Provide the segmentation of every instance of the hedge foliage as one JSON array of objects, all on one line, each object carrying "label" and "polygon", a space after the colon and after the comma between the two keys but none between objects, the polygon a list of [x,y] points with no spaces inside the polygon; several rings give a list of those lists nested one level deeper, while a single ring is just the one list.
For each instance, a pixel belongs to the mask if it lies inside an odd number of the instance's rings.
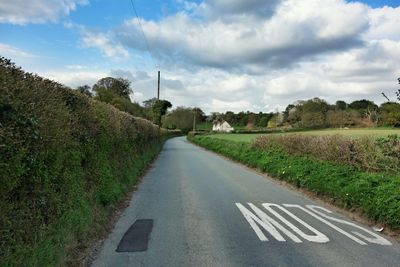
[{"label": "hedge foliage", "polygon": [[187,136],[190,141],[203,147],[228,157],[234,160],[267,173],[274,177],[291,183],[300,188],[305,188],[318,194],[330,197],[335,204],[351,209],[356,209],[361,211],[370,218],[376,221],[384,224],[394,229],[400,229],[400,174],[391,174],[383,172],[379,173],[370,173],[361,171],[353,167],[316,159],[313,157],[290,154],[285,151],[277,144],[262,148],[253,147],[252,144],[212,138],[205,136]]},{"label": "hedge foliage", "polygon": [[71,254],[85,246],[85,241],[107,223],[107,216],[111,208],[133,184],[148,164],[158,153],[168,133],[146,120],[130,116],[107,104],[93,100],[82,94],[57,83],[23,71],[4,58],[0,58],[0,246],[0,266],[50,266],[66,264]]},{"label": "hedge foliage", "polygon": [[368,136],[360,138],[355,138],[338,135],[312,136],[296,134],[291,135],[265,135],[257,137],[253,143],[253,147],[259,148],[264,150],[268,150],[275,146],[279,146],[286,152],[290,154],[311,156],[317,159],[326,160],[340,164],[352,166],[360,170],[371,172],[382,172],[400,173],[400,136],[396,135],[390,135],[387,137],[376,138]]}]

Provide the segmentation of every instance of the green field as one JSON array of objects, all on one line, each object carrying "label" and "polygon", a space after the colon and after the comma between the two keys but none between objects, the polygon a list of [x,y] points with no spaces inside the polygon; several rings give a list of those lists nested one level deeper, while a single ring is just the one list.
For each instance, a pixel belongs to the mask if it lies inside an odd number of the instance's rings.
[{"label": "green field", "polygon": [[[335,135],[337,134],[345,136],[356,137],[369,136],[378,137],[382,137],[395,134],[400,135],[400,129],[376,128],[368,129],[362,128],[364,129],[347,129],[349,130],[341,129],[331,129],[310,131],[306,131],[285,133],[274,133],[271,135],[280,135],[285,134],[283,135],[299,134],[320,136],[325,135]],[[249,142],[257,137],[266,134],[211,134],[210,137],[241,142]]]}]

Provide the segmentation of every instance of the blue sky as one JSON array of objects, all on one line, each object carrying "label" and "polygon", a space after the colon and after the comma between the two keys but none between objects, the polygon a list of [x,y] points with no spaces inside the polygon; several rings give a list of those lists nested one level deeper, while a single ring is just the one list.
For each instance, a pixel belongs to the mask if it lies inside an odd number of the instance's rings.
[{"label": "blue sky", "polygon": [[[281,109],[295,100],[318,96],[334,101],[339,98],[349,101],[365,96],[380,102],[379,91],[387,88],[389,96],[400,68],[397,64],[400,50],[400,39],[396,29],[400,20],[399,0],[368,0],[352,3],[336,0],[326,0],[318,12],[313,10],[312,6],[320,8],[320,0],[306,0],[301,3],[290,0],[249,0],[241,2],[236,0],[196,1],[174,0],[138,0],[134,1],[150,46],[151,57],[147,51],[130,0],[35,0],[29,1],[3,0],[0,4],[0,55],[10,58],[25,69],[74,87],[85,83],[91,85],[98,79],[105,76],[122,76],[132,80],[135,93],[131,99],[140,102],[154,95],[155,75],[158,68],[162,71],[163,95],[177,105],[196,105],[207,111],[243,110],[266,111]],[[325,27],[315,26],[321,22]]]},{"label": "blue sky", "polygon": [[368,5],[375,8],[377,7],[381,7],[387,5],[385,6],[398,7],[399,5],[399,1],[397,0],[364,0],[359,2],[363,2]]}]

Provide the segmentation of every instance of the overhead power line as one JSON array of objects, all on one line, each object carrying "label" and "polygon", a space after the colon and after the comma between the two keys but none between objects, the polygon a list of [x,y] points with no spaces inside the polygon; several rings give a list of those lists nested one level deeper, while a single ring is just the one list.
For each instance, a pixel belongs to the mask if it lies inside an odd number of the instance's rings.
[{"label": "overhead power line", "polygon": [[134,1],[135,0],[130,0],[131,4],[132,7],[135,15],[137,19],[139,26],[140,29],[145,43],[145,45],[150,57],[153,61],[154,64],[155,62],[155,67],[158,68],[158,66],[152,55],[149,44],[148,40],[144,32],[141,21],[138,15],[138,13],[135,6]]}]

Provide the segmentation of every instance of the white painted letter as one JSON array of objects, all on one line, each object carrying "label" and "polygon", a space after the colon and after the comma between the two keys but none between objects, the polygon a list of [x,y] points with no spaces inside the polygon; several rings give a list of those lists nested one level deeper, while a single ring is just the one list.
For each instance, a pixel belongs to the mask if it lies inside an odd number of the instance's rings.
[{"label": "white painted letter", "polygon": [[[312,242],[321,243],[325,243],[329,242],[329,238],[325,235],[314,228],[290,212],[286,209],[279,205],[271,203],[264,203],[263,206],[276,217],[283,222],[289,227],[296,233],[305,239]],[[272,207],[276,207],[283,211],[292,218],[314,233],[314,235],[309,235],[305,233],[297,227],[283,217],[274,210],[273,211]]]},{"label": "white painted letter", "polygon": [[348,237],[354,241],[362,245],[366,245],[366,243],[365,242],[350,234],[343,230],[326,220],[310,211],[303,207],[299,205],[293,204],[283,204],[283,206],[287,207],[291,207],[298,208],[309,214],[322,222],[326,224],[340,233]]},{"label": "white painted letter", "polygon": [[371,243],[373,243],[381,245],[391,245],[391,242],[387,240],[375,233],[355,224],[354,223],[343,220],[329,216],[316,209],[318,209],[323,211],[327,213],[332,213],[331,211],[322,207],[318,206],[310,205],[306,205],[306,207],[310,209],[314,212],[325,218],[329,219],[329,220],[344,224],[352,226],[356,228],[364,231],[370,235],[374,237],[373,238],[365,236],[365,235],[356,231],[352,231],[352,233],[365,240]]},{"label": "white painted letter", "polygon": [[254,205],[250,203],[247,204],[253,209],[256,214],[254,214],[240,203],[236,203],[236,205],[249,223],[261,241],[268,241],[267,237],[264,234],[261,230],[258,225],[262,226],[265,230],[269,232],[275,239],[281,242],[285,242],[286,241],[277,229],[281,231],[289,237],[296,243],[301,243],[302,241],[296,236],[273,219]]}]

